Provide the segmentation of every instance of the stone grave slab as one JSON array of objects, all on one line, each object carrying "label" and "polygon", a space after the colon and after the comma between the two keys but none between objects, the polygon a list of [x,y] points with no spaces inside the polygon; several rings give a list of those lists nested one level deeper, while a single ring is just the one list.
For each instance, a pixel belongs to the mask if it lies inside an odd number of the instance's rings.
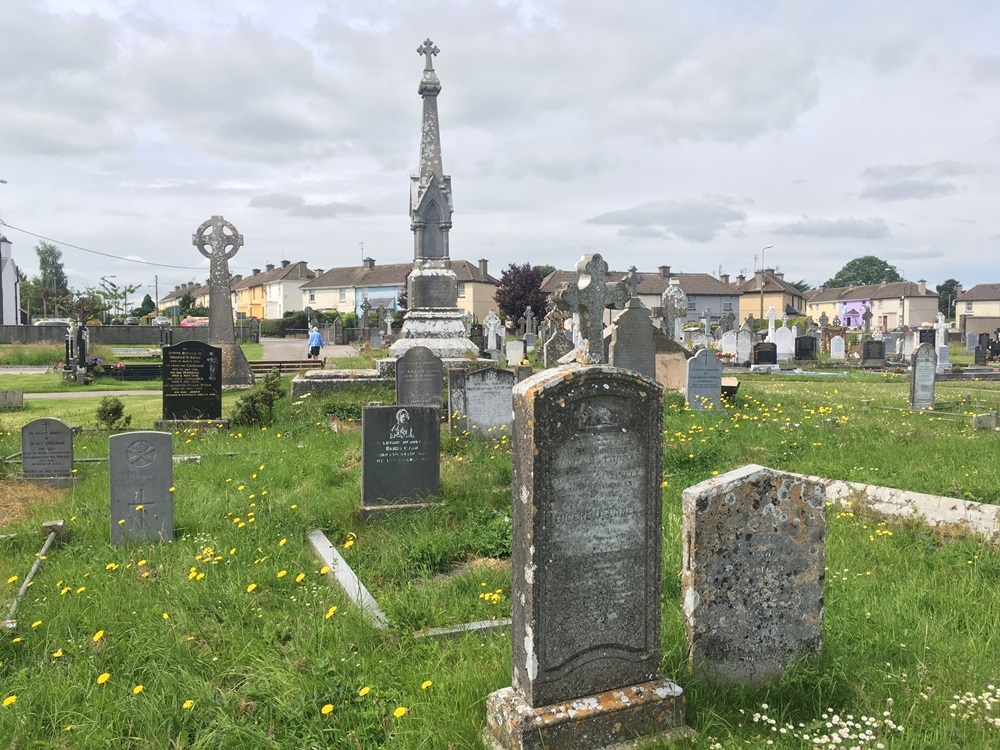
[{"label": "stone grave slab", "polygon": [[168,542],[174,540],[174,520],[172,440],[171,434],[166,432],[140,431],[112,435],[109,439],[110,501],[110,539],[112,544],[142,544],[155,541]]},{"label": "stone grave slab", "polygon": [[741,330],[737,331],[736,350],[737,359],[741,364],[750,362],[754,336],[750,331]]},{"label": "stone grave slab", "polygon": [[707,350],[702,350],[697,352],[692,358],[687,361],[687,374],[685,394],[688,406],[694,410],[703,410],[709,408],[721,408],[721,394],[722,364],[720,360]]},{"label": "stone grave slab", "polygon": [[197,340],[190,340],[162,348],[163,372],[162,411],[164,420],[220,419],[222,415],[222,349]]},{"label": "stone grave slab", "polygon": [[493,436],[498,430],[511,434],[513,420],[512,391],[516,377],[511,371],[492,368],[485,368],[467,373],[461,370],[449,370],[449,412],[451,416],[452,430],[487,436]]},{"label": "stone grave slab", "polygon": [[974,350],[978,344],[979,339],[978,334],[972,332],[966,333],[966,349],[970,351]]},{"label": "stone grave slab", "polygon": [[628,301],[626,308],[613,323],[609,351],[609,361],[613,366],[637,372],[648,378],[655,379],[656,373],[654,338],[655,329],[650,320],[648,313],[640,308],[638,298],[634,297]]},{"label": "stone grave slab", "polygon": [[662,387],[634,372],[609,367],[569,365],[539,373],[514,387],[513,532],[512,686],[491,694],[487,700],[487,733],[495,747],[561,750],[605,747],[643,735],[661,734],[683,724],[682,689],[659,675],[660,652]]},{"label": "stone grave slab", "polygon": [[430,406],[366,406],[362,412],[362,514],[397,507],[415,507],[427,504],[438,497],[440,482],[440,407]]},{"label": "stone grave slab", "polygon": [[826,525],[824,485],[806,478],[750,464],[688,488],[682,494],[683,532],[682,596],[691,668],[698,674],[717,683],[745,683],[754,685],[780,676],[800,655],[821,653],[823,627]]},{"label": "stone grave slab", "polygon": [[511,339],[505,342],[505,357],[509,366],[514,366],[518,364],[524,359],[525,353],[524,341],[520,339]]},{"label": "stone grave slab", "polygon": [[974,364],[977,366],[986,366],[988,361],[988,350],[985,348],[978,345],[974,347]]},{"label": "stone grave slab", "polygon": [[74,455],[72,428],[62,420],[47,417],[33,420],[21,428],[22,476],[26,479],[57,485],[65,485],[72,476]]},{"label": "stone grave slab", "polygon": [[777,365],[778,359],[776,343],[768,342],[761,342],[754,345],[752,352],[752,364],[757,365]]},{"label": "stone grave slab", "polygon": [[530,377],[533,373],[533,367],[529,365],[513,365],[512,368],[515,378],[515,382],[519,382]]},{"label": "stone grave slab", "polygon": [[0,411],[19,411],[23,409],[23,390],[0,390]]},{"label": "stone grave slab", "polygon": [[885,345],[884,341],[870,339],[862,342],[861,361],[862,366],[883,366],[885,363]]},{"label": "stone grave slab", "polygon": [[566,337],[562,330],[556,330],[545,342],[542,347],[543,355],[543,363],[545,367],[553,366],[560,359],[573,351],[573,345]]},{"label": "stone grave slab", "polygon": [[911,409],[926,409],[933,408],[935,397],[935,377],[937,365],[937,358],[933,342],[918,345],[911,358],[911,384],[909,405]]},{"label": "stone grave slab", "polygon": [[807,335],[796,337],[794,343],[795,359],[799,361],[817,361],[818,342],[814,335]]},{"label": "stone grave slab", "polygon": [[843,361],[846,357],[846,344],[844,339],[841,335],[836,335],[830,339],[830,355],[832,360]]},{"label": "stone grave slab", "polygon": [[781,361],[792,359],[795,353],[795,342],[796,336],[794,331],[790,328],[782,326],[776,329],[773,338],[773,340],[776,345],[777,359]]},{"label": "stone grave slab", "polygon": [[405,351],[403,355],[396,360],[395,372],[396,390],[396,401],[398,405],[435,406],[439,408],[443,405],[443,363],[428,347],[414,346]]},{"label": "stone grave slab", "polygon": [[737,355],[737,332],[733,330],[729,330],[723,334],[720,340],[720,346],[722,354],[731,355]]}]

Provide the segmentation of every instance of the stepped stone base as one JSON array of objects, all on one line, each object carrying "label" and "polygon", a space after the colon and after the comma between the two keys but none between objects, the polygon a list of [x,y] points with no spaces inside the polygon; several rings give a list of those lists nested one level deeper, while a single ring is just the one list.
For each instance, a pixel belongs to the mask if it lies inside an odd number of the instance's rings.
[{"label": "stepped stone base", "polygon": [[423,346],[429,349],[439,358],[461,358],[469,356],[478,357],[478,347],[469,339],[464,326],[462,311],[457,308],[445,309],[414,309],[407,312],[400,337],[390,348],[390,356],[398,358],[412,347]]}]

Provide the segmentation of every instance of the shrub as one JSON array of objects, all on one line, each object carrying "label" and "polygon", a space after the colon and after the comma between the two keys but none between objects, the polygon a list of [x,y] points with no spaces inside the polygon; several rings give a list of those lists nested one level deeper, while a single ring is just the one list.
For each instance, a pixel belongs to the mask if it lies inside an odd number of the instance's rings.
[{"label": "shrub", "polygon": [[308,328],[308,323],[304,311],[293,311],[291,312],[286,312],[282,318],[278,319],[265,319],[261,321],[261,327],[260,332],[262,337],[285,337],[290,332],[294,331],[300,333]]},{"label": "shrub", "polygon": [[124,415],[124,404],[118,397],[105,397],[101,401],[96,414],[97,423],[104,426],[107,430],[126,429],[131,425],[132,417]]},{"label": "shrub", "polygon": [[234,407],[231,416],[232,424],[242,426],[270,426],[273,422],[275,405],[285,394],[280,374],[277,368],[266,375],[262,381],[239,398]]}]

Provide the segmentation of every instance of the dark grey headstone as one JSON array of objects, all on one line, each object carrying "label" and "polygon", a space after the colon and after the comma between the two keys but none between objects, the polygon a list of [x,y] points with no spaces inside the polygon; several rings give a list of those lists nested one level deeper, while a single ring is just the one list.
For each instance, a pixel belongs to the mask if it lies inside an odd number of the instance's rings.
[{"label": "dark grey headstone", "polygon": [[694,410],[702,410],[708,408],[721,408],[721,393],[722,363],[714,354],[705,349],[701,349],[693,357],[687,360],[686,395],[686,400],[689,407]]},{"label": "dark grey headstone", "polygon": [[613,366],[633,371],[655,380],[656,373],[654,336],[654,327],[647,312],[634,305],[638,300],[634,298],[629,300],[628,306],[613,323],[610,346],[609,361]]},{"label": "dark grey headstone", "polygon": [[189,340],[163,348],[163,420],[221,419],[222,414],[222,349],[197,340]]},{"label": "dark grey headstone", "polygon": [[554,365],[559,359],[568,354],[573,350],[572,342],[567,339],[562,330],[556,330],[545,342],[542,347],[543,353],[543,364],[547,367]]},{"label": "dark grey headstone", "polygon": [[745,682],[752,685],[780,676],[799,656],[820,654],[823,629],[826,527],[824,485],[802,476],[789,474],[751,464],[688,488],[682,493],[683,519],[682,595],[691,667],[696,673],[718,683]]},{"label": "dark grey headstone", "polygon": [[171,434],[164,432],[129,432],[111,436],[109,442],[110,496],[110,538],[112,544],[143,543],[154,541],[172,541],[174,537],[174,524],[172,440]]},{"label": "dark grey headstone", "polygon": [[399,405],[432,406],[442,407],[443,402],[443,362],[427,348],[422,346],[414,346],[406,351],[396,362],[396,400]]},{"label": "dark grey headstone", "polygon": [[370,406],[363,408],[362,429],[362,505],[367,509],[404,504],[416,504],[429,501],[439,495],[440,475],[440,407],[428,406]]},{"label": "dark grey headstone", "polygon": [[533,367],[529,365],[514,365],[512,369],[515,378],[515,382],[520,382],[530,377],[533,373]]},{"label": "dark grey headstone", "polygon": [[988,359],[988,350],[985,348],[977,345],[974,349],[974,364],[978,366],[983,366],[987,365]]},{"label": "dark grey headstone", "polygon": [[449,370],[450,411],[454,430],[491,436],[502,430],[510,435],[513,421],[512,390],[515,383],[515,375],[508,370],[486,368],[467,373],[458,369]]},{"label": "dark grey headstone", "polygon": [[381,333],[377,331],[371,335],[369,339],[369,344],[370,348],[375,349],[379,349],[383,347],[383,341]]},{"label": "dark grey headstone", "polygon": [[56,418],[38,418],[24,425],[21,432],[22,473],[25,478],[40,478],[71,477],[73,467],[73,434],[70,425]]},{"label": "dark grey headstone", "polygon": [[989,349],[990,345],[990,335],[987,333],[980,333],[978,339],[978,345],[985,349]]},{"label": "dark grey headstone", "polygon": [[660,660],[661,489],[662,387],[634,373],[605,367],[569,365],[540,373],[514,387],[513,534],[513,689],[533,708],[656,679]]},{"label": "dark grey headstone", "polygon": [[928,409],[934,406],[935,377],[937,365],[937,356],[933,342],[918,345],[911,357],[911,374],[910,409]]},{"label": "dark grey headstone", "polygon": [[862,364],[884,363],[885,357],[885,341],[871,340],[862,341],[862,349],[861,356]]},{"label": "dark grey headstone", "polygon": [[777,353],[777,344],[770,342],[761,342],[754,345],[752,353],[752,363],[756,365],[777,365],[778,358]]},{"label": "dark grey headstone", "polygon": [[814,335],[806,335],[795,338],[795,359],[805,361],[813,361],[817,360],[817,341]]},{"label": "dark grey headstone", "polygon": [[918,335],[918,343],[921,344],[925,343],[936,344],[936,332],[932,329],[918,329],[917,333]]}]

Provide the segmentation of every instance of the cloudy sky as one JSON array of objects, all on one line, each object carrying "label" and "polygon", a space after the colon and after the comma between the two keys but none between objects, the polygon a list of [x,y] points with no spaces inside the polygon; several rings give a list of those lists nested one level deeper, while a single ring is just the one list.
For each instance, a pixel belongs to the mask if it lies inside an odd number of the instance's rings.
[{"label": "cloudy sky", "polygon": [[[234,274],[286,259],[325,269],[359,263],[363,252],[382,264],[413,259],[408,213],[409,175],[416,169],[421,103],[416,91],[424,61],[415,50],[427,36],[437,45],[444,166],[455,190],[452,258],[489,259],[494,273],[514,261],[571,268],[582,253],[601,252],[613,267],[737,274],[763,262],[818,286],[854,257],[872,253],[896,265],[909,280],[1000,282],[1000,235],[1000,4],[989,0],[738,0],[370,0],[361,3],[336,0],[4,0],[0,124],[0,212],[17,261],[31,275],[37,268],[32,232],[59,241],[71,284],[81,289],[108,275],[148,291],[207,276],[207,263],[191,244],[191,233],[212,214],[221,214],[245,235],[246,245],[231,262]],[[135,261],[97,256],[70,245]]]}]

